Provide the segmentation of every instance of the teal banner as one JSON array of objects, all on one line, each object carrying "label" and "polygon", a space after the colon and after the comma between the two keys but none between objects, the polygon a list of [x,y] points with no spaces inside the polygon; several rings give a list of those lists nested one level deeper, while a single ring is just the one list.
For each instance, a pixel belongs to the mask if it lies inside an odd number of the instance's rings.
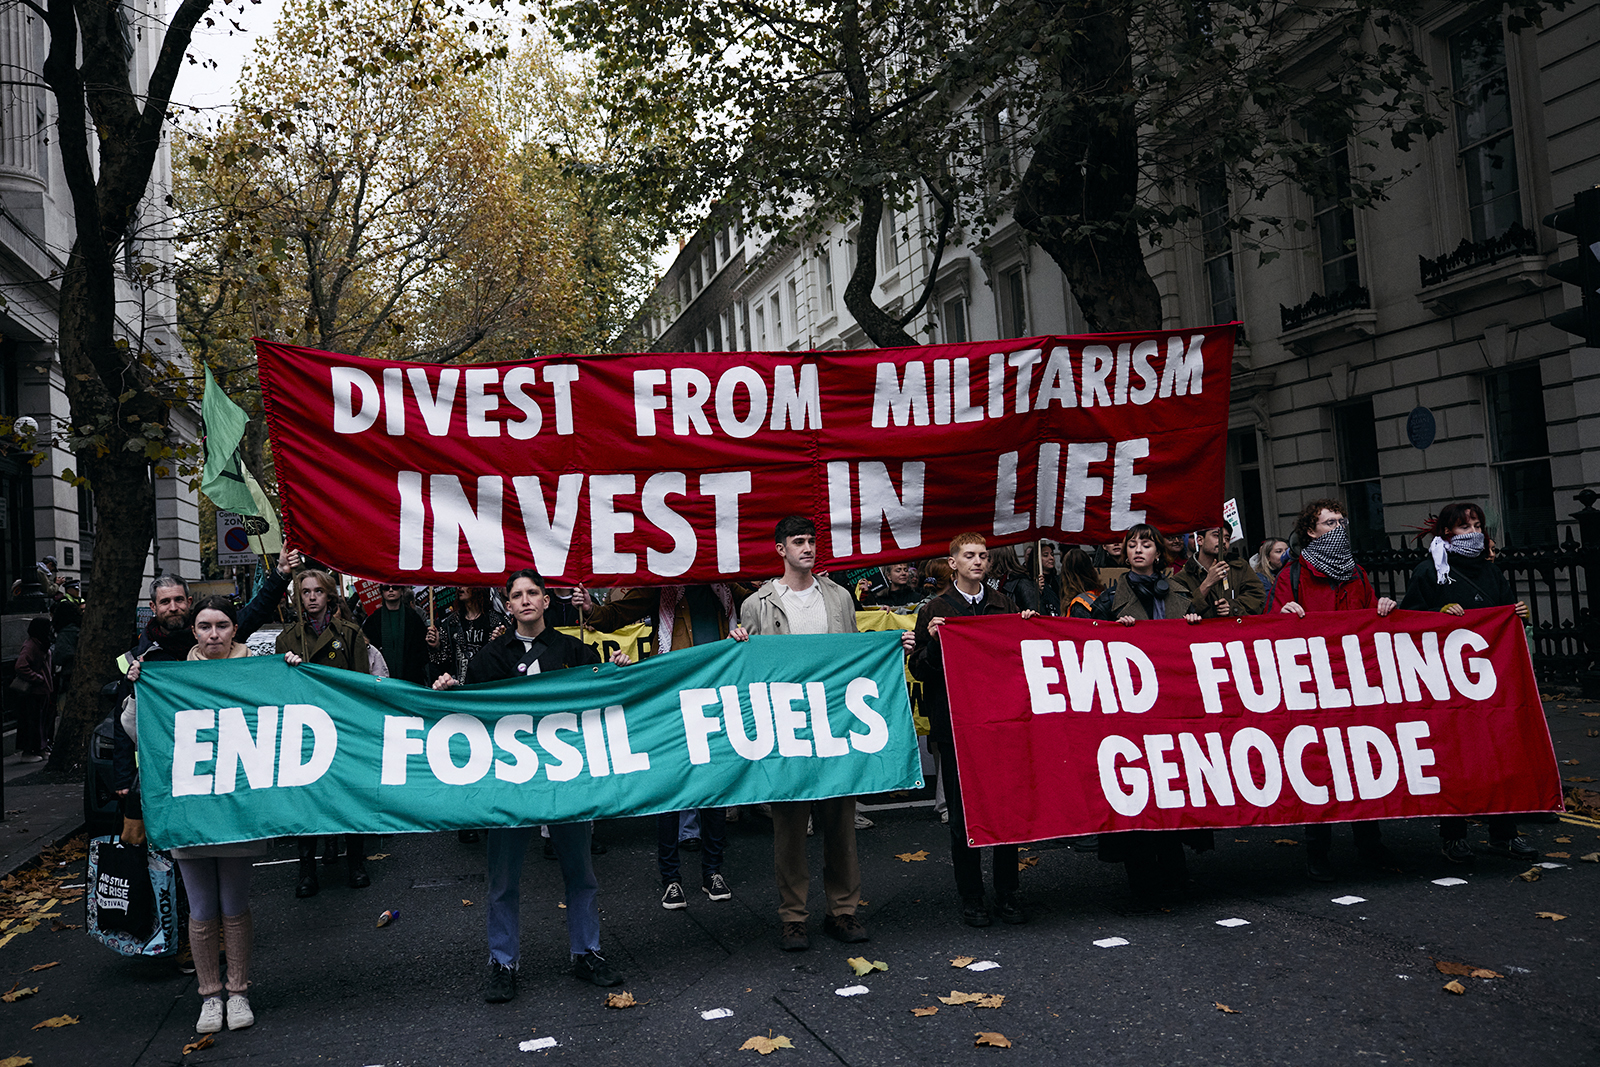
[{"label": "teal banner", "polygon": [[316,666],[289,667],[278,657],[145,664],[137,684],[140,771],[148,836],[163,848],[337,832],[392,833],[567,822],[709,807],[875,793],[923,784],[897,632],[840,635],[771,635],[682,649],[626,667],[601,665],[438,692],[406,682]]}]

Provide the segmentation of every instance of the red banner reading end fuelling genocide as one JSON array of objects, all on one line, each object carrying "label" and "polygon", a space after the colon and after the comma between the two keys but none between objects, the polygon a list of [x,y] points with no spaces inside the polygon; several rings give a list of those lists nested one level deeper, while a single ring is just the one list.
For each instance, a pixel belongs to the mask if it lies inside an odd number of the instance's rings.
[{"label": "red banner reading end fuelling genocide", "polygon": [[524,362],[457,367],[356,358],[257,340],[259,369],[289,542],[329,565],[368,577],[411,584],[483,584],[528,565],[553,579],[607,586],[717,581],[774,574],[773,525],[786,514],[804,513],[818,525],[820,562],[838,566],[942,556],[954,534],[977,529],[999,545],[1041,537],[1103,542],[1140,521],[1180,531],[1213,524],[1220,515],[1234,324],[1200,329],[1038,338],[916,348],[792,353],[727,352],[544,357]]},{"label": "red banner reading end fuelling genocide", "polygon": [[1520,620],[1510,608],[1492,608],[1455,617],[1423,612],[1283,614],[1206,622],[1144,621],[1127,628],[1111,622],[1010,616],[949,619],[940,631],[968,835],[974,844],[1014,843],[1121,830],[1241,827],[1391,818],[1562,810],[1561,783]]}]

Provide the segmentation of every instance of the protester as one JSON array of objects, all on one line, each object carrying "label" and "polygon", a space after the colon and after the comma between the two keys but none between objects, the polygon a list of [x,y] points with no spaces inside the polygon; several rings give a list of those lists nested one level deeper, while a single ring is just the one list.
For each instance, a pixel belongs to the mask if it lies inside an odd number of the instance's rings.
[{"label": "protester", "polygon": [[47,600],[52,601],[61,594],[60,579],[58,573],[58,560],[52,555],[44,555],[40,561],[35,564],[35,578],[41,587],[41,591]]},{"label": "protester", "polygon": [[1164,539],[1164,543],[1166,551],[1166,569],[1169,574],[1174,574],[1189,560],[1190,548],[1186,535],[1179,533],[1167,535]]},{"label": "protester", "polygon": [[[657,655],[723,640],[737,623],[737,611],[751,592],[749,585],[718,583],[714,584],[627,589],[600,606],[594,605],[586,589],[580,586],[574,593],[574,604],[588,615],[589,625],[601,632],[610,632],[647,618],[653,622]],[[722,869],[726,840],[726,810],[721,806],[698,809],[698,832],[688,838],[700,853],[701,889],[713,903],[730,900],[732,893]],[[669,911],[688,907],[680,872],[680,847],[683,812],[663,812],[656,815],[658,871],[662,886],[661,906]]]},{"label": "protester", "polygon": [[55,711],[58,721],[65,709],[65,696],[70,684],[75,661],[82,620],[82,605],[64,594],[52,608],[51,618],[55,636],[51,651],[51,660],[54,671]]},{"label": "protester", "polygon": [[[254,860],[268,852],[265,840],[171,849],[171,857],[178,863],[189,905],[188,934],[202,1008],[195,1029],[201,1034],[217,1032],[224,1028],[236,1030],[251,1026],[255,1020],[248,996],[254,929],[249,905],[249,887]],[[190,630],[196,642],[185,658],[191,661],[219,661],[250,656],[248,648],[239,641],[239,614],[227,597],[209,596],[195,604],[189,616]],[[119,720],[130,739],[137,745],[137,696],[127,698]],[[142,664],[135,661],[127,672],[130,683],[138,681]],[[227,960],[226,984],[222,979],[219,948]],[[291,652],[285,658],[292,663],[298,662]],[[158,770],[156,780],[166,776]]]},{"label": "protester", "polygon": [[1064,614],[1063,607],[1067,602],[1062,596],[1062,583],[1057,570],[1057,556],[1055,543],[1048,541],[1040,541],[1038,545],[1040,568],[1039,574],[1035,579],[1038,596],[1040,613],[1052,616],[1060,616]]},{"label": "protester", "polygon": [[[425,638],[434,675],[449,673],[458,678],[464,677],[471,658],[495,636],[504,631],[502,616],[493,609],[493,598],[489,589],[481,586],[460,586],[453,601],[435,626],[428,629]],[[476,844],[480,839],[480,831],[476,829],[458,829],[458,840],[464,844]]]},{"label": "protester", "polygon": [[[1457,617],[1469,609],[1513,605],[1519,618],[1528,618],[1529,605],[1518,600],[1503,572],[1493,562],[1487,541],[1485,513],[1478,504],[1457,501],[1430,518],[1424,537],[1431,534],[1429,557],[1418,564],[1409,581],[1405,597],[1399,606],[1402,610],[1434,611]],[[1515,814],[1494,814],[1483,816],[1489,830],[1489,850],[1525,863],[1539,860],[1540,853],[1526,836],[1519,834]],[[1467,841],[1468,821],[1466,817],[1448,817],[1438,820],[1443,855],[1454,864],[1471,864],[1475,855]]]},{"label": "protester", "polygon": [[[1013,546],[1001,546],[985,550],[987,565],[985,583],[989,588],[998,591],[1013,606],[1013,610],[1028,610],[1036,613],[1040,611],[1041,584],[1030,571]],[[960,569],[952,553],[952,568],[959,585]],[[942,596],[951,595],[948,590]]]},{"label": "protester", "polygon": [[908,561],[879,568],[885,584],[874,589],[871,578],[864,578],[857,583],[856,592],[857,600],[864,606],[895,608],[904,607],[918,603],[923,597],[915,585],[915,567]]},{"label": "protester", "polygon": [[922,596],[925,599],[943,592],[949,585],[952,579],[952,572],[947,559],[942,558],[927,561],[924,567],[924,574]]},{"label": "protester", "polygon": [[1100,572],[1093,564],[1090,555],[1078,546],[1064,549],[1061,558],[1062,599],[1071,618],[1088,618],[1096,599],[1106,589],[1100,577]]},{"label": "protester", "polygon": [[381,651],[391,677],[423,685],[429,685],[436,673],[430,664],[427,621],[412,607],[413,595],[409,587],[397,584],[384,584],[379,587],[381,604],[362,624],[361,629],[368,643]]},{"label": "protester", "polygon": [[9,694],[17,718],[16,747],[20,753],[19,762],[28,763],[42,762],[50,752],[54,731],[54,706],[55,682],[51,656],[53,630],[50,617],[38,616],[29,621],[25,638],[15,664],[15,671]]},{"label": "protester", "polygon": [[[1096,598],[1089,617],[1132,627],[1141,621],[1183,618],[1188,623],[1198,623],[1201,617],[1191,611],[1186,592],[1166,576],[1170,563],[1166,553],[1171,540],[1146,523],[1128,529],[1123,540],[1123,557],[1131,569]],[[1187,878],[1185,844],[1199,852],[1214,848],[1214,836],[1211,830],[1185,830],[1181,831],[1126,831],[1099,835],[1098,854],[1104,862],[1123,862],[1136,907],[1157,907],[1163,897],[1180,895]]]},{"label": "protester", "polygon": [[[949,561],[955,578],[952,586],[919,609],[910,666],[911,672],[924,686],[923,708],[930,724],[929,740],[937,745],[941,756],[939,770],[950,815],[948,820],[954,875],[965,924],[984,928],[993,922],[985,900],[982,872],[981,849],[969,846],[961,800],[961,791],[939,633],[947,618],[1014,614],[1020,611],[1024,620],[1038,614],[1034,609],[1020,609],[1011,598],[984,582],[991,556],[981,533],[963,533],[951,541]],[[1019,879],[1017,845],[994,845],[992,855],[995,910],[1008,925],[1025,923],[1028,917],[1018,897]],[[965,664],[952,664],[952,670],[971,669]]]},{"label": "protester", "polygon": [[[1345,506],[1338,500],[1325,498],[1312,501],[1300,512],[1294,531],[1295,543],[1278,574],[1268,609],[1304,617],[1308,612],[1375,610],[1380,617],[1388,615],[1396,606],[1392,598],[1378,598],[1366,573],[1353,558]],[[1332,882],[1336,874],[1331,862],[1332,823],[1306,824],[1304,831],[1307,848],[1307,873],[1314,881]],[[1359,859],[1372,866],[1391,867],[1396,861],[1381,840],[1381,826],[1376,820],[1351,824]]]},{"label": "protester", "polygon": [[[275,650],[281,654],[293,652],[301,662],[363,673],[370,673],[369,644],[361,628],[342,616],[337,580],[327,570],[307,569],[295,580],[299,619],[278,634]],[[298,837],[299,877],[295,893],[301,899],[316,896],[320,889],[316,862],[317,836]],[[365,866],[364,837],[358,833],[345,834],[347,883],[352,889],[367,888],[372,883]],[[324,864],[331,866],[337,860],[337,835],[328,835],[324,847]]]},{"label": "protester", "polygon": [[[774,829],[775,872],[780,895],[781,947],[788,952],[809,949],[807,898],[810,884],[806,844],[808,820],[815,809],[815,825],[824,837],[824,886],[828,904],[822,930],[844,944],[867,941],[868,930],[856,915],[860,897],[860,872],[856,849],[856,814],[854,797],[839,797],[811,802],[775,802],[770,806]],[[816,554],[816,531],[811,519],[793,514],[776,523],[775,549],[784,566],[782,575],[763,584],[741,607],[740,622],[729,634],[738,641],[748,640],[752,635],[842,633],[858,632],[851,594],[826,577],[813,574]],[[903,631],[903,640],[908,648],[915,639],[910,631]]]},{"label": "protester", "polygon": [[[547,624],[544,614],[550,602],[544,578],[532,569],[521,569],[510,574],[504,590],[515,628],[488,643],[469,662],[464,681],[469,684],[535,676],[570,668],[601,663],[597,650]],[[520,954],[520,878],[525,853],[536,826],[490,828],[487,843],[487,931],[490,954],[489,973],[483,999],[490,1003],[503,1003],[515,998]],[[549,825],[549,832],[563,876],[570,953],[575,977],[602,987],[620,985],[624,980],[600,954],[598,888],[590,851],[591,822]],[[447,672],[434,681],[433,688],[443,690],[463,684]],[[610,657],[613,664],[626,665],[630,658],[619,650]]]},{"label": "protester", "polygon": [[1261,614],[1265,603],[1265,592],[1253,572],[1243,560],[1230,560],[1223,558],[1232,534],[1231,524],[1224,519],[1221,524],[1198,532],[1195,536],[1195,554],[1174,575],[1171,581],[1185,589],[1192,609],[1205,618],[1232,617]]},{"label": "protester", "polygon": [[1259,577],[1264,590],[1270,596],[1283,561],[1289,547],[1287,542],[1278,538],[1267,538],[1260,543],[1257,553],[1251,557],[1250,565]]}]

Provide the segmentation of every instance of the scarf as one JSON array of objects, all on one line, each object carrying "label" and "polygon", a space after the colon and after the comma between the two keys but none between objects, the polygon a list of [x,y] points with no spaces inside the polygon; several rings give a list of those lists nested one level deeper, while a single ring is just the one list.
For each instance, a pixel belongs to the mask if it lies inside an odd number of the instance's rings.
[{"label": "scarf", "polygon": [[1157,574],[1143,575],[1130,571],[1125,577],[1150,619],[1165,619],[1165,600],[1171,587],[1165,578]]},{"label": "scarf", "polygon": [[1348,526],[1341,525],[1318,538],[1310,540],[1301,550],[1301,557],[1320,572],[1336,582],[1347,582],[1354,576],[1355,568]]},{"label": "scarf", "polygon": [[1454,580],[1450,573],[1449,554],[1457,554],[1469,558],[1475,558],[1483,554],[1486,544],[1486,539],[1483,531],[1473,531],[1447,539],[1436,536],[1430,544],[1430,553],[1434,563],[1439,584],[1452,584]]},{"label": "scarf", "polygon": [[[680,585],[663,587],[660,593],[659,618],[657,628],[657,654],[671,652],[675,616],[685,597],[686,587]],[[734,617],[731,590],[727,583],[714,583],[709,586],[727,614],[729,629],[738,622]]]},{"label": "scarf", "polygon": [[331,623],[334,616],[330,608],[319,617],[306,619],[307,625],[312,635],[319,636]]}]

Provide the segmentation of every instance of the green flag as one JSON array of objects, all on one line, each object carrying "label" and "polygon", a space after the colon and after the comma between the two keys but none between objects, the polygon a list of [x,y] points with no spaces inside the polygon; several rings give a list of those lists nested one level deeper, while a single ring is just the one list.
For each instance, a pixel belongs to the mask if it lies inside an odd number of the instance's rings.
[{"label": "green flag", "polygon": [[206,380],[202,406],[202,415],[205,425],[205,458],[201,490],[219,508],[244,516],[259,515],[257,504],[250,490],[239,452],[239,447],[249,420],[247,414],[229,399],[215,380],[210,370],[206,368]]}]

